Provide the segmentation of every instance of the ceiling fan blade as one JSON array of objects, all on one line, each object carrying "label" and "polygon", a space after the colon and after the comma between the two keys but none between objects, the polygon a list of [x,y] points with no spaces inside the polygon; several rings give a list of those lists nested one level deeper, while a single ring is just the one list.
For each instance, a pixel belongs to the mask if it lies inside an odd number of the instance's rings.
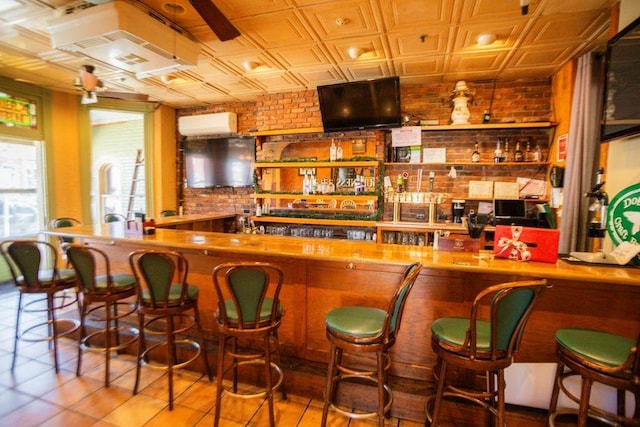
[{"label": "ceiling fan blade", "polygon": [[190,0],[190,2],[198,13],[217,36],[222,41],[232,40],[240,35],[240,33],[237,29],[212,2],[212,0]]},{"label": "ceiling fan blade", "polygon": [[100,91],[96,93],[98,97],[111,98],[116,99],[138,101],[148,101],[149,98],[148,95],[143,94],[124,92],[104,91]]}]

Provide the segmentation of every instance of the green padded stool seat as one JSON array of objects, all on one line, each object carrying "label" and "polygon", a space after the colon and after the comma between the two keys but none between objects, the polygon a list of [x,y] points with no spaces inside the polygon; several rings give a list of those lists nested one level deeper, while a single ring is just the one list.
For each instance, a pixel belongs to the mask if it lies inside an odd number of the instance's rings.
[{"label": "green padded stool seat", "polygon": [[[179,303],[182,297],[183,285],[176,283],[172,283],[169,289],[169,295],[166,299],[168,303]],[[194,299],[198,298],[199,292],[199,288],[196,286],[187,284],[186,295],[187,298]],[[148,288],[144,288],[141,293],[141,298],[143,302],[147,303],[151,303],[153,300],[151,292]],[[164,300],[164,295],[155,295],[155,300]]]},{"label": "green padded stool seat", "polygon": [[[407,267],[396,285],[385,310],[380,308],[368,306],[345,306],[332,309],[325,317],[326,335],[331,345],[321,424],[323,427],[327,425],[329,409],[349,418],[360,419],[377,417],[379,427],[384,426],[385,418],[391,407],[394,398],[388,381],[388,371],[391,366],[389,351],[395,343],[407,299],[422,268],[422,264],[414,263]],[[360,379],[376,385],[376,410],[368,412],[363,410],[355,411],[336,402],[336,392],[339,382],[353,378]],[[375,354],[376,368],[358,365],[355,360],[351,362],[343,358],[343,353],[354,354],[370,353]]]},{"label": "green padded stool seat", "polygon": [[[441,318],[434,321],[431,326],[432,335],[436,337],[440,341],[453,346],[459,346],[464,345],[470,323],[469,318],[462,318],[454,317],[452,318]],[[491,347],[491,326],[489,322],[481,320],[476,320],[476,348],[480,350],[489,350]]]},{"label": "green padded stool seat", "polygon": [[356,337],[369,337],[377,335],[383,330],[386,313],[384,310],[372,307],[360,306],[346,306],[335,309],[328,313],[325,319],[326,327],[332,331],[341,334],[350,335]]},{"label": "green padded stool seat", "polygon": [[[640,425],[640,364],[639,360],[640,334],[636,340],[630,338],[598,330],[579,328],[564,328],[556,332],[556,344],[558,364],[549,410],[549,425],[554,426],[556,417],[570,414],[578,417],[578,426],[585,427],[590,417],[610,425]],[[591,390],[594,381],[617,389],[617,403],[616,414],[590,404]],[[565,379],[580,376],[582,384],[579,397],[575,395],[565,385]],[[579,405],[578,410],[557,407],[559,396],[561,390],[566,397]],[[634,395],[635,411],[630,419],[626,414],[626,391],[630,391]]]},{"label": "green padded stool seat", "polygon": [[632,349],[636,342],[632,339],[597,330],[581,329],[559,329],[556,334],[556,339],[558,344],[568,350],[593,362],[605,365],[611,367],[622,365],[627,359]]}]

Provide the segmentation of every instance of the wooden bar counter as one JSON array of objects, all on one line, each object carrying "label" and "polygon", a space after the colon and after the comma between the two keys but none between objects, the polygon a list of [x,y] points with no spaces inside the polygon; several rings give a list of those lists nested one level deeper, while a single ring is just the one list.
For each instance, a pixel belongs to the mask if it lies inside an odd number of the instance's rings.
[{"label": "wooden bar counter", "polygon": [[368,304],[384,308],[405,266],[418,260],[425,266],[406,304],[401,332],[393,349],[392,386],[394,393],[393,416],[424,421],[424,401],[432,382],[431,370],[435,357],[430,347],[430,325],[433,320],[445,316],[467,316],[472,299],[482,288],[501,282],[531,278],[546,278],[553,287],[546,291],[527,325],[517,362],[555,362],[555,330],[568,326],[591,327],[635,337],[640,329],[640,269],[631,267],[573,265],[560,260],[556,263],[520,262],[504,259],[480,258],[478,254],[437,251],[427,247],[393,245],[367,242],[159,229],[152,236],[126,236],[122,222],[101,225],[66,228],[57,233],[70,236],[108,251],[115,271],[129,271],[128,254],[137,248],[166,248],[183,252],[190,261],[190,281],[200,287],[201,311],[207,336],[214,347],[216,298],[211,279],[212,268],[222,261],[239,260],[267,261],[280,265],[285,273],[285,284],[281,296],[286,312],[279,336],[286,359],[287,387],[292,391],[321,399],[329,345],[325,336],[324,317],[332,308],[347,305]]}]

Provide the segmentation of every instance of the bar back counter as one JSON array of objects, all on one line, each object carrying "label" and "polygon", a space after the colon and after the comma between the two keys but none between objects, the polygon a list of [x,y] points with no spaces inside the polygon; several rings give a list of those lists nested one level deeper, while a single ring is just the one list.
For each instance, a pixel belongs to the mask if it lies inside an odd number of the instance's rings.
[{"label": "bar back counter", "polygon": [[[424,266],[405,308],[402,330],[391,353],[393,362],[391,370],[394,399],[391,415],[418,421],[424,421],[424,403],[432,385],[432,368],[435,358],[430,345],[432,320],[442,317],[467,316],[474,297],[482,288],[506,281],[546,278],[552,287],[544,293],[527,326],[516,362],[555,362],[555,330],[571,326],[594,328],[633,337],[640,331],[640,269],[632,267],[574,265],[560,260],[556,263],[522,262],[505,259],[481,258],[472,253],[435,251],[428,247],[406,246],[366,242],[191,231],[187,230],[157,229],[154,235],[126,235],[123,222],[67,228],[50,234],[67,235],[106,251],[109,255],[115,272],[129,272],[128,254],[139,248],[164,248],[183,252],[190,264],[190,282],[200,288],[200,306],[206,337],[212,347],[217,346],[214,316],[217,302],[211,276],[213,268],[220,263],[231,261],[262,261],[277,264],[285,271],[281,299],[286,311],[279,333],[288,389],[293,392],[322,399],[329,345],[325,335],[325,315],[334,308],[347,305],[376,305],[384,309],[397,281],[407,265],[413,262],[421,262]],[[469,384],[480,381],[460,371],[460,381]],[[216,353],[212,348],[209,354],[214,358]]]}]

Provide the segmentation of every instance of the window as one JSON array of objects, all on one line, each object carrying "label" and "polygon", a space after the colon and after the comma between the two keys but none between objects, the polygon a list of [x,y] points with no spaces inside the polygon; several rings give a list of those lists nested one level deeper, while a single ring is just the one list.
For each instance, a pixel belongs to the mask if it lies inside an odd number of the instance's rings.
[{"label": "window", "polygon": [[43,194],[42,154],[39,142],[31,141],[0,139],[0,238],[35,235],[43,228],[44,209]]}]

